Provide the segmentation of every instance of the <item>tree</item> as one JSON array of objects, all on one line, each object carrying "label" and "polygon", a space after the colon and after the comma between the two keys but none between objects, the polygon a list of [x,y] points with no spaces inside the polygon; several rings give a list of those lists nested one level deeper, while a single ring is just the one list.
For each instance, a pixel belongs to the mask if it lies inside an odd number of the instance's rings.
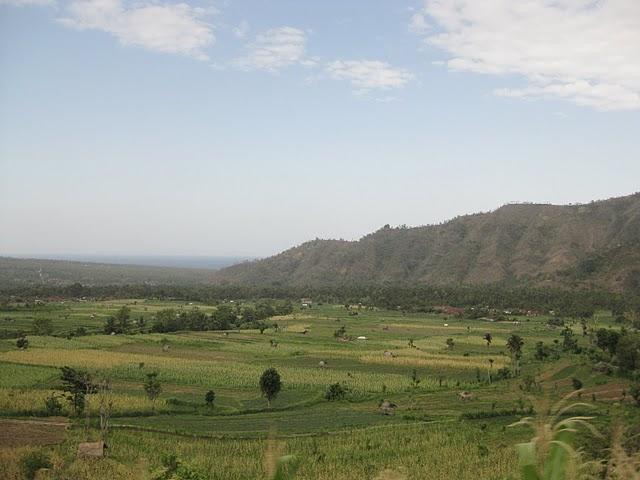
[{"label": "tree", "polygon": [[118,311],[115,318],[119,331],[118,333],[128,333],[130,327],[129,326],[130,313],[131,311],[128,306],[124,305]]},{"label": "tree", "polygon": [[158,397],[162,391],[162,387],[160,382],[158,378],[158,372],[151,372],[145,375],[147,378],[144,384],[144,389],[146,393],[148,398],[152,401],[152,412],[155,411],[155,402]]},{"label": "tree", "polygon": [[76,370],[70,367],[64,366],[61,370],[62,389],[69,394],[69,400],[76,415],[80,415],[85,410],[85,395],[96,392],[96,388],[89,373],[83,370]]},{"label": "tree", "polygon": [[346,333],[346,328],[343,324],[342,326],[334,332],[334,337],[338,339],[343,338],[345,338],[344,337]]},{"label": "tree", "polygon": [[37,335],[44,336],[51,335],[53,331],[52,325],[50,319],[38,318],[33,321],[33,326],[34,334]]},{"label": "tree", "polygon": [[267,399],[268,407],[272,406],[271,405],[271,401],[276,398],[282,387],[280,375],[275,368],[269,368],[263,372],[260,378],[260,388],[263,396]]},{"label": "tree", "polygon": [[224,304],[218,306],[216,310],[212,315],[212,328],[218,330],[226,330],[230,329],[234,325],[237,320],[237,316],[232,306],[230,305]]},{"label": "tree", "polygon": [[452,349],[454,347],[455,343],[453,339],[451,338],[447,338],[446,340],[446,344],[448,349]]},{"label": "tree", "polygon": [[205,402],[208,407],[213,407],[213,406],[215,399],[215,393],[213,390],[209,390],[205,395]]},{"label": "tree", "polygon": [[522,353],[522,348],[524,344],[523,340],[520,336],[516,334],[512,334],[507,340],[506,346],[509,351],[511,355],[514,368],[514,373],[516,376],[519,372],[519,361],[521,357]]},{"label": "tree", "polygon": [[22,350],[26,350],[28,347],[29,342],[27,338],[24,336],[20,336],[16,341],[16,347]]},{"label": "tree", "polygon": [[636,369],[640,368],[640,336],[636,334],[627,334],[621,336],[616,347],[616,356],[621,370],[625,372],[631,372]]},{"label": "tree", "polygon": [[535,350],[534,357],[537,360],[542,361],[546,359],[549,355],[549,349],[542,341],[538,341],[535,346]]},{"label": "tree", "polygon": [[618,331],[610,329],[601,328],[596,331],[596,337],[595,342],[598,347],[604,351],[608,351],[612,356],[616,353],[617,346],[620,338],[620,334]]},{"label": "tree", "polygon": [[346,390],[340,383],[336,382],[336,383],[330,385],[325,393],[324,398],[329,401],[340,400],[346,395]]},{"label": "tree", "polygon": [[563,330],[561,334],[563,339],[562,347],[564,351],[570,352],[577,353],[579,349],[578,346],[577,341],[574,336],[573,330],[567,325]]}]

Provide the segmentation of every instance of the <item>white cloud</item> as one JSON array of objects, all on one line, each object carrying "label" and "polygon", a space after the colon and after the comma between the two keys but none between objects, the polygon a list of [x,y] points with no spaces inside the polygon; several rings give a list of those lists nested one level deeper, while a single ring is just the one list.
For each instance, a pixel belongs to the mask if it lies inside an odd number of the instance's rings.
[{"label": "white cloud", "polygon": [[426,0],[421,14],[440,31],[425,35],[427,44],[441,48],[450,55],[447,64],[450,70],[499,75],[515,74],[523,76],[527,83],[523,88],[495,90],[496,95],[518,98],[561,98],[577,104],[602,110],[625,110],[640,109],[640,0],[483,0]]},{"label": "white cloud", "polygon": [[296,64],[307,64],[315,62],[305,57],[305,52],[307,36],[304,31],[293,27],[286,26],[272,29],[256,37],[255,41],[248,45],[248,51],[247,55],[237,59],[233,62],[236,67],[245,70],[264,70],[275,72],[282,68]]},{"label": "white cloud", "polygon": [[119,0],[73,0],[68,7],[68,17],[59,20],[64,24],[75,29],[97,29],[112,34],[124,45],[137,45],[157,52],[181,54],[204,60],[208,58],[203,49],[214,43],[215,39],[211,25],[205,19],[212,12],[201,8],[193,7],[184,3],[169,4],[137,3],[127,7]]},{"label": "white cloud", "polygon": [[424,13],[420,12],[413,14],[410,20],[409,27],[410,31],[420,34],[426,32],[430,28]]},{"label": "white cloud", "polygon": [[385,90],[403,87],[413,79],[413,75],[405,69],[396,68],[382,61],[365,60],[339,61],[330,62],[326,68],[327,72],[332,79],[349,81],[359,93],[365,93],[372,90]]},{"label": "white cloud", "polygon": [[250,29],[249,23],[245,20],[243,20],[236,26],[232,29],[233,34],[238,38],[244,38],[249,31]]},{"label": "white cloud", "polygon": [[8,5],[17,7],[36,6],[44,6],[51,5],[55,4],[55,0],[0,0],[0,5]]}]

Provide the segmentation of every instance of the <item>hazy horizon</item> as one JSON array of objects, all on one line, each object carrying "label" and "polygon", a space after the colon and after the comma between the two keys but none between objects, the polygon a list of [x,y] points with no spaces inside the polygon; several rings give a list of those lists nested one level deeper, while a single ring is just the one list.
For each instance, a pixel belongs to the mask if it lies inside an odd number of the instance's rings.
[{"label": "hazy horizon", "polygon": [[[0,256],[25,259],[42,259],[99,262],[118,264],[189,267],[200,268],[220,268],[245,261],[266,258],[298,245],[299,243],[290,245],[265,255],[225,255],[178,253],[144,253],[120,252],[85,252],[81,253],[75,252],[6,252],[0,251]],[[542,204],[551,204],[551,202],[507,202],[486,211],[476,211],[463,213],[460,215],[471,215],[495,210],[505,205],[519,203]],[[380,225],[378,227],[352,238],[339,238],[344,240],[355,241],[384,226]],[[452,220],[455,216],[436,222],[406,226],[415,227],[435,225]],[[577,205],[594,201],[600,201],[615,197],[593,199],[585,202],[571,202],[558,205]],[[616,197],[633,195],[639,192],[631,192]],[[331,237],[314,237],[324,239],[339,239]],[[309,238],[300,243],[313,240],[313,238]],[[396,224],[389,224],[393,227],[400,226]]]},{"label": "hazy horizon", "polygon": [[625,195],[638,190],[640,137],[640,3],[632,0],[586,1],[578,0],[505,2],[493,0],[480,8],[471,0],[315,2],[278,1],[238,2],[91,0],[0,0],[0,223],[0,254],[24,252],[64,255],[172,255],[265,257],[316,237],[354,240],[387,224],[421,225],[438,223],[459,215],[492,210],[508,202],[579,203]]}]

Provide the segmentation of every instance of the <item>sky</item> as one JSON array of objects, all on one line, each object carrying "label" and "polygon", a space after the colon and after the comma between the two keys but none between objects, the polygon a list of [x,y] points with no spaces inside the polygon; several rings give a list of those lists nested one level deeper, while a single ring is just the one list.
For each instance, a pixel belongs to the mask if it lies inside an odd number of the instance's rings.
[{"label": "sky", "polygon": [[334,0],[172,1],[161,0],[0,0],[0,254],[86,254],[267,256],[314,238],[356,239],[387,224],[425,225],[468,213],[492,210],[508,202],[577,203],[640,191],[640,3],[636,0]]}]

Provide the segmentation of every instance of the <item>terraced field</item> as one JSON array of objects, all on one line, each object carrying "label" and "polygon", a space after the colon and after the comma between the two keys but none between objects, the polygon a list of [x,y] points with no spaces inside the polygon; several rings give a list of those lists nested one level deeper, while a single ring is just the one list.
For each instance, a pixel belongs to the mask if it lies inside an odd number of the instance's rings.
[{"label": "terraced field", "polygon": [[[18,350],[13,339],[0,341],[0,416],[18,419],[46,416],[45,400],[60,389],[60,366],[88,370],[94,379],[109,379],[114,387],[110,459],[99,465],[73,460],[74,445],[82,438],[83,417],[53,451],[65,465],[74,465],[76,478],[91,478],[106,468],[114,478],[132,478],[160,463],[162,454],[175,453],[190,464],[208,472],[209,478],[258,478],[264,474],[263,459],[267,438],[279,439],[281,451],[295,452],[304,460],[300,478],[373,478],[387,467],[409,478],[451,478],[451,468],[456,468],[456,478],[505,478],[518,469],[512,442],[531,433],[505,427],[545,399],[549,403],[573,390],[572,378],[579,377],[584,387],[584,396],[603,409],[626,409],[623,381],[594,372],[580,357],[559,352],[559,360],[542,362],[532,359],[535,342],[542,341],[553,349],[561,329],[548,326],[545,316],[511,318],[508,322],[460,319],[437,314],[413,314],[364,308],[347,310],[344,306],[322,305],[272,319],[279,325],[262,333],[254,330],[187,332],[169,334],[91,335],[69,338],[28,336],[29,348]],[[164,308],[212,310],[216,307],[140,300],[125,300],[116,302],[51,304],[26,310],[0,312],[0,316],[28,332],[33,318],[49,315],[58,334],[81,327],[98,332],[105,317],[124,304],[131,306],[133,319],[143,315],[151,323],[155,312]],[[512,332],[524,338],[523,371],[517,379],[497,380],[497,370],[513,367],[505,342]],[[274,366],[282,376],[283,388],[269,409],[257,386],[261,372]],[[146,397],[142,384],[149,372],[158,372],[163,391],[155,403]],[[338,382],[348,391],[345,399],[330,402],[323,397],[329,385]],[[96,394],[87,397],[93,427],[97,427],[98,401]],[[382,415],[378,406],[383,399],[397,405],[392,415]],[[595,317],[594,326],[612,326],[610,315],[602,312]],[[214,406],[207,406],[203,399],[208,389],[215,392]],[[523,382],[524,377],[538,378],[539,382],[532,391]],[[579,343],[589,342],[577,324],[573,327]],[[348,340],[336,339],[334,332],[344,326]],[[70,404],[64,400],[62,415],[71,416]],[[458,396],[464,390],[474,397],[464,402]],[[482,338],[487,331],[493,335],[491,346]],[[476,477],[476,471],[488,472],[486,476]],[[99,433],[92,428],[90,438]]]}]

